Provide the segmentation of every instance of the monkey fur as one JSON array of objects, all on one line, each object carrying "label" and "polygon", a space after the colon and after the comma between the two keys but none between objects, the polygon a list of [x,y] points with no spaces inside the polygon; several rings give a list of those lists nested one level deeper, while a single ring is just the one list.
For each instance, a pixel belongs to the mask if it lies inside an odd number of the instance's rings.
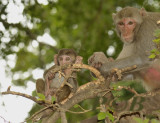
[{"label": "monkey fur", "polygon": [[[92,66],[96,68],[106,77],[107,77],[110,70],[114,68],[119,68],[119,69],[135,65],[137,65],[137,69],[130,72],[133,73],[143,71],[143,69],[149,68],[153,64],[153,60],[148,58],[151,50],[156,48],[156,46],[154,42],[153,41],[155,38],[153,34],[156,29],[160,29],[160,24],[156,24],[158,23],[156,22],[160,20],[160,13],[158,12],[148,12],[144,9],[139,9],[132,7],[128,7],[124,8],[120,11],[112,16],[116,29],[117,34],[121,39],[124,44],[123,43],[123,48],[116,60],[111,62],[105,62],[98,58],[101,56],[104,58],[102,59],[107,59],[107,56],[103,57],[102,52],[97,52],[92,55],[88,60],[88,63]],[[144,85],[145,83],[148,87],[149,86],[147,90],[152,90],[159,87],[152,85],[154,86],[147,84],[144,80]],[[141,77],[142,80],[145,77]],[[134,78],[136,77],[135,75]],[[160,81],[156,81],[159,82],[160,82]]]},{"label": "monkey fur", "polygon": [[69,85],[64,85],[62,88],[61,86],[64,82],[65,81],[65,77],[59,75],[59,73],[55,73],[54,76],[50,71],[54,69],[58,66],[65,65],[65,64],[82,63],[82,57],[77,55],[77,54],[74,50],[70,49],[61,49],[54,57],[54,63],[56,64],[44,72],[44,77],[45,79],[47,76],[48,82],[46,82],[46,78],[45,81],[42,79],[38,79],[36,82],[36,87],[37,93],[41,93],[45,95],[47,99],[51,100],[51,96],[55,96],[56,98],[56,102],[60,102],[66,99],[71,93],[75,93],[78,87],[78,83],[76,79],[76,72],[72,72],[72,70],[68,69],[66,69],[62,71],[65,75],[68,74],[71,76],[66,80],[72,87],[67,86]]}]

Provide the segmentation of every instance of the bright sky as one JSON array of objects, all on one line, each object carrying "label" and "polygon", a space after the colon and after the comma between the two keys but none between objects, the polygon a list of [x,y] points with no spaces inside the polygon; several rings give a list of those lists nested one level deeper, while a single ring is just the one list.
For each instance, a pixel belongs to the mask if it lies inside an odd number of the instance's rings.
[{"label": "bright sky", "polygon": [[[2,117],[7,121],[9,121],[13,123],[19,123],[23,121],[28,116],[28,112],[32,107],[34,103],[31,101],[22,97],[10,95],[5,95],[7,96],[0,96],[0,119],[0,123],[3,123],[4,121],[1,117]],[[7,78],[5,74],[5,62],[4,60],[0,60],[0,69],[1,67],[0,73],[1,77],[0,78],[1,89],[0,91],[6,91],[7,87],[13,84],[11,84],[11,79]],[[27,87],[26,89],[19,87],[12,86],[11,89],[11,90],[24,93],[31,95],[32,91],[35,90],[35,84],[32,82],[28,82]],[[3,103],[6,106],[2,106]]]},{"label": "bright sky", "polygon": [[[23,122],[28,115],[28,113],[31,109],[32,107],[35,103],[32,101],[23,97],[12,95],[6,95],[4,96],[0,95],[0,123],[6,123],[10,121],[12,123],[18,123]],[[11,90],[14,91],[23,93],[27,94],[32,95],[32,91],[36,90],[35,89],[35,83],[34,83],[30,81],[27,84],[27,88],[13,86],[11,82],[12,81],[10,77],[6,76],[5,72],[5,68],[7,64],[11,67],[14,67],[15,65],[15,55],[11,55],[7,57],[10,59],[8,60],[6,64],[6,61],[2,59],[0,59],[0,92],[6,91],[9,85],[10,86],[11,84]],[[21,0],[15,0],[17,3],[17,5],[14,4],[12,0],[10,0],[10,3],[8,4],[7,11],[7,16],[4,15],[0,17],[3,18],[7,18],[7,21],[10,23],[17,23],[21,22],[22,24],[26,22],[25,18],[22,14],[24,7],[24,6],[21,2]],[[45,35],[39,36],[38,35],[37,40],[34,40],[30,46],[28,48],[29,51],[34,51],[35,48],[38,47],[38,42],[42,42],[47,44],[50,45],[54,46],[57,44],[56,43],[52,37],[47,33],[43,34]],[[5,38],[2,38],[1,41],[6,43],[10,41],[10,39],[8,33],[5,29],[2,23],[0,21],[0,31],[6,32],[5,33]],[[32,72],[34,79],[41,78],[43,77],[43,70],[37,69],[36,69],[32,71]],[[48,4],[47,0],[38,0],[39,2],[40,3],[45,5]],[[33,26],[31,23],[27,22],[27,27],[32,28]],[[7,0],[2,0],[2,4],[6,4]],[[20,48],[18,47],[14,47],[15,50],[17,50]],[[15,79],[17,77],[18,79],[18,75],[14,75]],[[16,33],[16,30],[13,30],[13,33]],[[25,77],[25,75],[27,76],[29,74],[24,74]]]}]

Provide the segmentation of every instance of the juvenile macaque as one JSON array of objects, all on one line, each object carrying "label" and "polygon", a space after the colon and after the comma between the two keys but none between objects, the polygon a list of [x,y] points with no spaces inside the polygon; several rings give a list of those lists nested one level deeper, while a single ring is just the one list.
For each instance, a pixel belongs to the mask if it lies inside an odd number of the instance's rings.
[{"label": "juvenile macaque", "polygon": [[[148,12],[143,9],[140,10],[136,8],[131,7],[127,7],[122,9],[122,10],[115,14],[113,14],[113,20],[116,27],[116,31],[118,36],[120,37],[124,44],[123,43],[123,48],[116,60],[111,62],[105,62],[98,58],[101,56],[105,58],[102,59],[107,59],[107,57],[101,52],[97,52],[92,55],[88,60],[88,63],[92,66],[100,70],[100,71],[104,76],[108,76],[108,72],[112,69],[115,68],[119,68],[119,69],[135,65],[137,65],[137,67],[136,72],[143,71],[143,69],[149,67],[153,62],[153,60],[149,59],[150,51],[156,47],[152,40],[156,38],[154,36],[153,34],[156,29],[160,29],[160,24],[157,24],[157,21],[160,20],[160,13],[158,12]],[[149,85],[150,90],[155,89],[150,86],[146,81],[145,83],[148,87]],[[140,78],[144,79],[144,75]],[[160,86],[156,86],[156,88],[159,88]],[[160,81],[155,81],[159,83]],[[156,85],[160,85],[160,84],[156,84]],[[131,71],[134,72],[136,71]]]},{"label": "juvenile macaque", "polygon": [[[44,79],[38,79],[36,83],[36,88],[38,93],[42,93],[45,94],[46,98],[49,100],[51,100],[51,96],[55,96],[57,98],[57,102],[60,102],[67,98],[71,93],[75,93],[78,87],[78,83],[76,79],[76,72],[71,69],[67,68],[60,72],[58,72],[54,74],[51,72],[49,72],[58,66],[61,66],[69,64],[75,64],[73,63],[81,64],[83,59],[81,56],[77,56],[77,54],[74,50],[70,49],[61,49],[58,54],[57,53],[54,57],[54,63],[56,64],[44,72],[45,83],[43,80]],[[61,75],[64,74],[65,76]],[[66,84],[63,83],[67,82]],[[64,86],[62,85],[64,84]]]}]

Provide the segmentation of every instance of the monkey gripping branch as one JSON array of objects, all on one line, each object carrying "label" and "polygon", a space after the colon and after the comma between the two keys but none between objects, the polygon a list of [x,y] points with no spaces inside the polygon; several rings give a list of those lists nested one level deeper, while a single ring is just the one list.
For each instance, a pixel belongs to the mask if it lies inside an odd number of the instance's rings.
[{"label": "monkey gripping branch", "polygon": [[[65,112],[67,111],[73,113],[72,111],[69,111],[70,108],[82,101],[86,99],[88,99],[98,97],[102,97],[104,96],[109,97],[110,93],[113,89],[109,87],[111,80],[111,79],[115,72],[116,72],[119,79],[121,78],[121,74],[117,71],[121,71],[121,73],[132,70],[136,68],[136,66],[128,67],[122,70],[116,70],[116,69],[111,72],[110,76],[106,79],[101,75],[99,71],[92,67],[84,64],[75,64],[71,65],[67,65],[55,68],[51,71],[54,73],[66,68],[70,68],[75,70],[77,69],[84,68],[89,70],[95,74],[95,75],[98,79],[94,81],[90,82],[87,83],[79,87],[75,94],[70,97],[64,101],[58,104],[53,104],[50,102],[46,100],[40,100],[36,98],[29,95],[17,92],[11,91],[9,86],[6,92],[2,92],[3,95],[9,94],[22,96],[26,98],[30,99],[39,104],[45,106],[44,108],[34,114],[30,119],[34,121],[32,122],[42,119],[40,118],[44,118],[41,120],[46,123],[51,123],[56,122],[59,117],[64,117],[62,118],[67,119],[61,114],[64,114],[59,112]],[[89,110],[84,111],[83,109],[83,112],[76,112],[79,113],[84,113],[87,111],[91,111]],[[45,117],[45,118],[42,117],[46,116]],[[49,116],[51,117],[48,117]]]}]

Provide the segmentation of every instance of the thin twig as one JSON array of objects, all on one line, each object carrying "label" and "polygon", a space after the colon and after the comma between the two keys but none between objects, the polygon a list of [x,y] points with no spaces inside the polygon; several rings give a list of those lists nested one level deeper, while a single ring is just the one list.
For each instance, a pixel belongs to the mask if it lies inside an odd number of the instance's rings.
[{"label": "thin twig", "polygon": [[36,98],[27,94],[22,93],[13,91],[8,90],[10,91],[3,92],[0,94],[5,95],[9,94],[21,96],[29,99],[41,105],[50,104],[50,103],[43,100],[39,100]]},{"label": "thin twig", "polygon": [[63,109],[65,111],[75,114],[81,114],[92,111],[92,109],[86,110],[85,110],[82,112],[77,112],[66,109],[61,108],[59,109]]}]

